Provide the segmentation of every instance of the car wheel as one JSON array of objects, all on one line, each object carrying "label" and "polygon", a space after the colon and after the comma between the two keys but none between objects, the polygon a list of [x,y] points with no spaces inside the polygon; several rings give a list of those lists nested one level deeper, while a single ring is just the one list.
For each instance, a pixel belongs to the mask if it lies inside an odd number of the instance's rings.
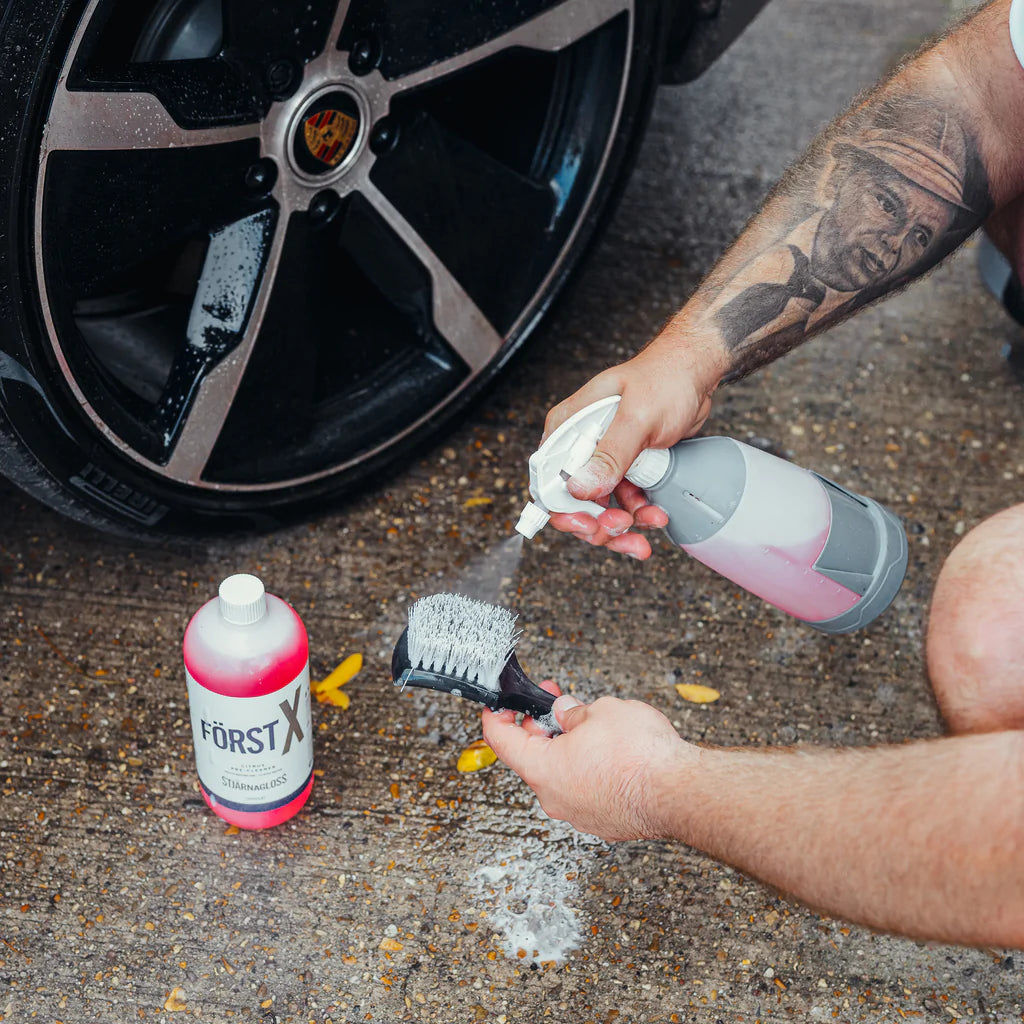
[{"label": "car wheel", "polygon": [[1,213],[0,470],[31,493],[79,520],[123,532],[169,535],[266,526],[319,509],[437,437],[496,376],[536,326],[586,249],[626,175],[658,76],[662,5],[644,0],[519,0],[514,4],[409,0],[310,0],[254,5],[248,0],[91,0],[12,0],[0,39],[7,76],[0,93],[3,174],[11,194]]}]

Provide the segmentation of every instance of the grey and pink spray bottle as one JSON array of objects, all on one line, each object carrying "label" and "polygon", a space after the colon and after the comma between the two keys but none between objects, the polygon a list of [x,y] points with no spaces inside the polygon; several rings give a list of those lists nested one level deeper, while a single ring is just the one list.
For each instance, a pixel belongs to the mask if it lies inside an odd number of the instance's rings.
[{"label": "grey and pink spray bottle", "polygon": [[[671,448],[642,451],[625,476],[644,490],[650,501],[668,514],[667,536],[687,553],[740,586],[787,613],[828,634],[848,633],[867,625],[887,608],[899,590],[907,568],[908,545],[900,519],[877,502],[845,489],[819,475],[729,437],[706,437],[681,441]],[[609,397],[582,409],[556,429],[529,461],[531,497],[515,529],[530,539],[547,523],[550,512],[602,512],[602,506],[570,496],[565,482],[588,461],[615,414],[620,396]]]}]

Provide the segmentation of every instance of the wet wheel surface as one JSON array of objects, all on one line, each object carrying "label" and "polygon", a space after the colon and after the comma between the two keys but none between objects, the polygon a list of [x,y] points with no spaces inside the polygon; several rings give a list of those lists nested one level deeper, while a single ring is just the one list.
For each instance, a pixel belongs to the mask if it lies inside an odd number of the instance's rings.
[{"label": "wet wheel surface", "polygon": [[3,350],[0,354],[0,469],[22,487],[75,518],[115,530],[166,535],[263,526],[321,507],[437,437],[496,376],[538,323],[593,238],[628,169],[657,79],[660,6],[635,0],[522,0],[509,4],[309,0],[256,7],[241,0],[96,0],[86,3],[9,4],[3,41],[12,71],[0,109],[6,137],[18,140],[2,157],[13,200],[3,212]]}]

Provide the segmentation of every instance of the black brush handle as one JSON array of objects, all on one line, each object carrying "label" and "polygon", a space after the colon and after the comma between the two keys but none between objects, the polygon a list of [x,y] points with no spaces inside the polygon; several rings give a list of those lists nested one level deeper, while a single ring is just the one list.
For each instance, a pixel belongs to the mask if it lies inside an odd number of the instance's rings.
[{"label": "black brush handle", "polygon": [[499,702],[500,694],[474,683],[451,676],[415,668],[402,681],[402,686],[410,686],[442,692],[473,701],[494,710],[499,710]]},{"label": "black brush handle", "polygon": [[499,677],[500,694],[497,706],[499,710],[511,710],[529,715],[536,720],[552,715],[552,707],[555,697],[534,683],[526,674],[513,653]]},{"label": "black brush handle", "polygon": [[402,673],[411,668],[411,661],[408,650],[408,629],[404,629],[394,647],[391,665],[393,682],[397,684]]}]

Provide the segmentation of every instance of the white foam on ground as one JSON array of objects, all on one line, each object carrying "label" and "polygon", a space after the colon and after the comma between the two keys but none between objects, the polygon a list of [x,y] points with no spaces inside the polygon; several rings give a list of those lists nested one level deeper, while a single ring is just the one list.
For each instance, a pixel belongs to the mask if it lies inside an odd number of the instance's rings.
[{"label": "white foam on ground", "polygon": [[468,884],[479,898],[479,907],[485,912],[488,926],[501,940],[502,953],[511,958],[517,958],[520,950],[525,951],[524,961],[539,963],[547,961],[564,962],[572,951],[581,946],[588,923],[579,908],[593,848],[604,846],[599,840],[581,835],[567,825],[552,821],[552,831],[546,841],[533,838],[523,839],[497,853],[470,877]]}]

